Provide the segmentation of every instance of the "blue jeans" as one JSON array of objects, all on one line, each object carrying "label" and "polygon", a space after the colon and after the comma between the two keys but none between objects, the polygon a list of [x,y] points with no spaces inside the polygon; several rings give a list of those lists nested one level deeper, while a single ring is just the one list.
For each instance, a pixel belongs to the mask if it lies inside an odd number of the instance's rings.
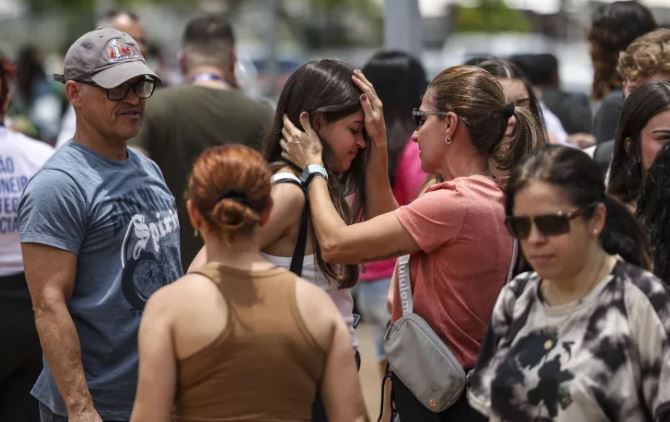
[{"label": "blue jeans", "polygon": [[383,278],[381,279],[366,281],[359,281],[354,288],[356,299],[357,307],[362,316],[363,321],[371,326],[372,333],[375,346],[377,360],[382,361],[385,357],[383,338],[386,331],[387,325],[391,317],[388,311],[386,303],[387,295],[391,278]]},{"label": "blue jeans", "polygon": [[[40,402],[39,404],[40,420],[42,422],[68,422],[68,417],[55,414],[46,406]],[[128,421],[110,421],[104,422],[126,422]]]}]

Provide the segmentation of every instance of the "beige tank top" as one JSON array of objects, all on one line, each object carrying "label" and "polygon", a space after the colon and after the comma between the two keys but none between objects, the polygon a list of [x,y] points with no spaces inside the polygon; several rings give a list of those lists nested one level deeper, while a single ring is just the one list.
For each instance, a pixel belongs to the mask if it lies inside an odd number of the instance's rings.
[{"label": "beige tank top", "polygon": [[176,420],[185,422],[206,421],[310,421],[312,403],[324,369],[326,353],[317,343],[307,328],[297,308],[295,290],[296,276],[282,267],[259,271],[249,271],[231,268],[212,262],[193,272],[207,276],[219,289],[228,307],[228,323],[219,336],[211,343],[196,353],[178,362],[178,383],[175,404]]}]

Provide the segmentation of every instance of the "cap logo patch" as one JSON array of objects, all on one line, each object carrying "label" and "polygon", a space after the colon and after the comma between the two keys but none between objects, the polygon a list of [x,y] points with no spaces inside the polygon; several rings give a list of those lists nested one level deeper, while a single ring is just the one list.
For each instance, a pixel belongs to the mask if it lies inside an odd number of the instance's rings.
[{"label": "cap logo patch", "polygon": [[136,46],[124,42],[118,39],[113,39],[109,41],[105,50],[105,59],[109,64],[132,59],[142,60],[141,54]]}]

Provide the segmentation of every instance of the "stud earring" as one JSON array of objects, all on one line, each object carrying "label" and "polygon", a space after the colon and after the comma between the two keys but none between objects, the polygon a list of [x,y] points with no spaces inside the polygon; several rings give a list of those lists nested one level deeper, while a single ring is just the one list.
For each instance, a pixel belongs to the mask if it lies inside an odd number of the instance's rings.
[{"label": "stud earring", "polygon": [[453,143],[453,139],[449,136],[447,136],[444,141],[447,145],[451,145]]},{"label": "stud earring", "polygon": [[193,236],[194,238],[198,238],[199,237],[199,233],[197,229],[194,229]]}]

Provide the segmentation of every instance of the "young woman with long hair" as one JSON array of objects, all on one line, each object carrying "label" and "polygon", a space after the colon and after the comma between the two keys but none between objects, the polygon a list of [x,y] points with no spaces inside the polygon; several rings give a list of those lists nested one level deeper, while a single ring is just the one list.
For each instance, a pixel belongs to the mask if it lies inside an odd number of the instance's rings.
[{"label": "young woman with long hair", "polygon": [[259,230],[268,223],[273,205],[270,167],[258,152],[242,145],[229,145],[207,149],[195,163],[189,182],[187,207],[192,224],[200,233],[207,247],[209,262],[152,295],[145,308],[139,336],[140,359],[138,388],[132,418],[132,422],[155,421],[311,421],[312,402],[319,389],[329,421],[363,421],[367,419],[347,329],[330,298],[320,289],[268,261],[259,250]]},{"label": "young woman with long hair", "polygon": [[[503,187],[506,181],[492,177],[492,170],[511,167],[529,152],[543,137],[542,129],[529,111],[506,102],[500,85],[493,75],[478,67],[458,66],[441,71],[428,86],[419,109],[413,111],[417,126],[411,138],[419,144],[422,167],[425,172],[438,174],[444,182],[436,184],[412,203],[363,222],[349,225],[340,216],[330,198],[326,179],[314,177],[308,187],[311,214],[324,257],[328,262],[350,264],[411,253],[411,278],[413,286],[414,312],[424,318],[452,351],[464,369],[472,369],[496,298],[506,278],[513,252],[513,243],[505,228],[503,218]],[[319,137],[310,125],[308,113],[302,113],[300,122],[305,131],[285,121],[283,146],[285,157],[302,168],[323,162]],[[440,415],[429,412],[395,376],[393,383],[395,404],[403,420],[477,420],[481,417],[468,406],[464,396]],[[513,115],[518,122],[503,155],[498,154],[508,122]],[[400,304],[394,301],[393,319],[400,317]]]}]

